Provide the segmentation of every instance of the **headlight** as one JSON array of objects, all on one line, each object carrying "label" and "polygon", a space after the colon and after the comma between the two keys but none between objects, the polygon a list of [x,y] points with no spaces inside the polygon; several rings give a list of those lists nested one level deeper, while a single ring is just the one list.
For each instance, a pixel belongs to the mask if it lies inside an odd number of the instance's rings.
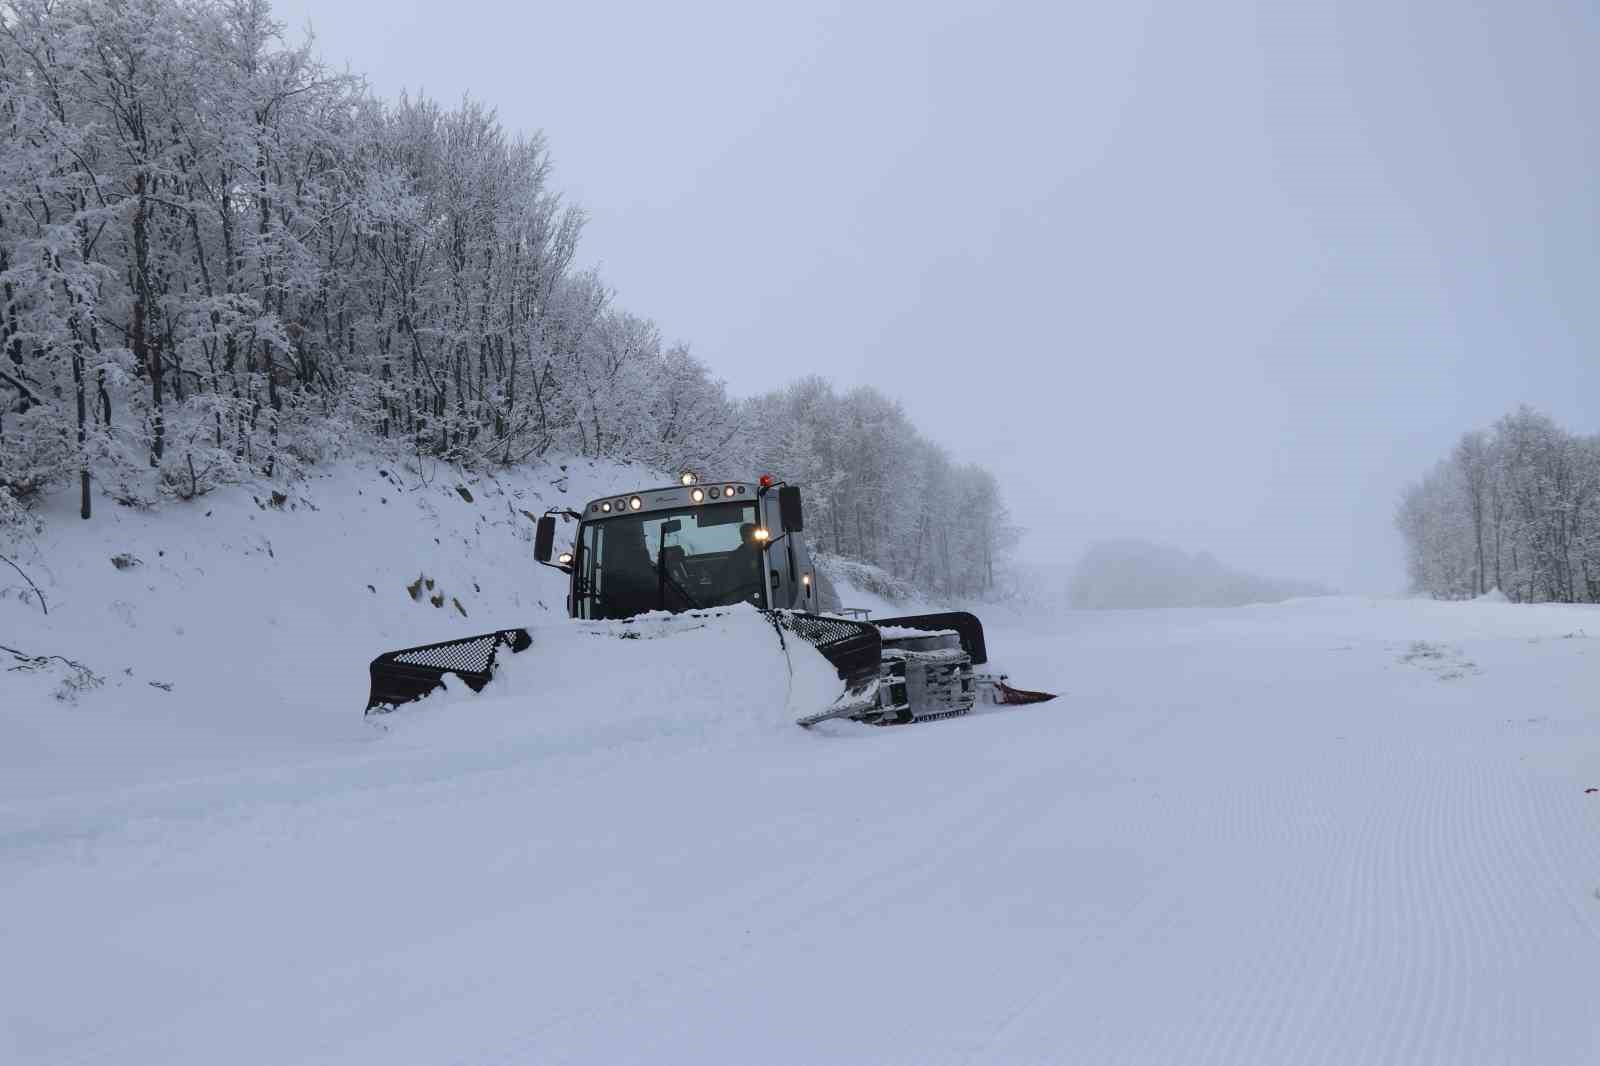
[{"label": "headlight", "polygon": [[602,503],[600,506],[601,511],[608,513],[612,510],[612,504],[608,501]]},{"label": "headlight", "polygon": [[680,483],[684,486],[690,486],[696,483],[698,479],[694,473],[685,471],[680,477]]},{"label": "headlight", "polygon": [[765,528],[757,528],[753,533],[754,538],[759,542],[767,542],[770,538],[770,531]]},{"label": "headlight", "polygon": [[696,488],[691,491],[691,499],[696,503],[704,502],[705,497],[705,491],[699,488]]},{"label": "headlight", "polygon": [[721,494],[721,489],[718,487],[714,487],[710,489],[710,496],[714,499],[719,498]]},{"label": "headlight", "polygon": [[633,510],[638,510],[642,508],[642,499],[638,496],[632,496],[629,501],[629,507]]},{"label": "headlight", "polygon": [[569,565],[573,560],[573,554],[569,552],[562,552],[558,557],[558,562],[563,565]]}]

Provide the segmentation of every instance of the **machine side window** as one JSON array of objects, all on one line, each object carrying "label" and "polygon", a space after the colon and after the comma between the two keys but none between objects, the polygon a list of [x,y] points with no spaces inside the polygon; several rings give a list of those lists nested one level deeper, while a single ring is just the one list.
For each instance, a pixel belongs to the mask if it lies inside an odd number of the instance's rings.
[{"label": "machine side window", "polygon": [[601,527],[597,523],[584,526],[580,539],[577,576],[576,616],[582,618],[600,618],[608,616],[600,609],[606,595],[605,539],[601,534]]}]

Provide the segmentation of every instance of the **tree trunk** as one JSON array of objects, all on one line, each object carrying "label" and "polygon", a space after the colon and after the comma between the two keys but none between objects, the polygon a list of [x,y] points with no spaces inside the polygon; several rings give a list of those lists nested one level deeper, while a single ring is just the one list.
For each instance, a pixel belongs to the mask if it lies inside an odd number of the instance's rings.
[{"label": "tree trunk", "polygon": [[1477,558],[1477,594],[1481,596],[1487,592],[1486,581],[1486,569],[1484,535],[1481,508],[1475,508],[1475,523]]},{"label": "tree trunk", "polygon": [[158,344],[152,344],[149,331],[151,289],[149,278],[147,175],[140,173],[135,182],[137,201],[133,219],[134,283],[133,320],[130,332],[130,346],[136,359],[149,375],[151,386],[151,440],[150,467],[159,467],[164,453],[163,386],[163,368]]},{"label": "tree trunk", "polygon": [[84,521],[91,518],[90,477],[87,464],[86,443],[87,404],[84,360],[80,341],[74,345],[72,360],[76,405],[78,454],[80,487],[80,516]]}]

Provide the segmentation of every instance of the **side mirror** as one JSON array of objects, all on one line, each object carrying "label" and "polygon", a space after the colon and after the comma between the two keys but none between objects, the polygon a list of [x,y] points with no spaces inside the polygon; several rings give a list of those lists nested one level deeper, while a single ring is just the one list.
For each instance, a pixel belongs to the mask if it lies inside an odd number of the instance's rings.
[{"label": "side mirror", "polygon": [[801,491],[798,486],[784,486],[779,489],[779,507],[781,524],[785,533],[798,533],[804,530]]},{"label": "side mirror", "polygon": [[534,553],[537,562],[548,564],[552,555],[556,520],[554,515],[545,515],[537,522]]}]

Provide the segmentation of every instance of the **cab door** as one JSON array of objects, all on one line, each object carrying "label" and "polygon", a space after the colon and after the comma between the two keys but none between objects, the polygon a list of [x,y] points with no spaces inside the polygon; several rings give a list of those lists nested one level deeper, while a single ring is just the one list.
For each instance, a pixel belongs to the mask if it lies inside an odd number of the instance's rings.
[{"label": "cab door", "polygon": [[799,532],[783,535],[776,493],[770,493],[763,499],[761,517],[764,527],[773,532],[776,542],[768,550],[767,577],[769,588],[769,600],[774,606],[815,613],[820,603],[816,588],[811,557]]}]

